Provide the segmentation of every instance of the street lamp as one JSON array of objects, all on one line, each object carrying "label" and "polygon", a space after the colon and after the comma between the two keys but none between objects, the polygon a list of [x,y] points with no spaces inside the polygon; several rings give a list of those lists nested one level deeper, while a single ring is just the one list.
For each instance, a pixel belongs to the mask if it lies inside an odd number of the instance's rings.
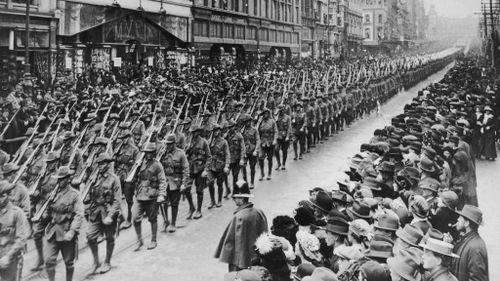
[{"label": "street lamp", "polygon": [[29,47],[30,35],[30,4],[31,0],[26,0],[26,10],[25,37],[25,66],[24,64],[25,69],[25,73],[29,73],[30,71],[30,62],[29,55],[30,51]]}]

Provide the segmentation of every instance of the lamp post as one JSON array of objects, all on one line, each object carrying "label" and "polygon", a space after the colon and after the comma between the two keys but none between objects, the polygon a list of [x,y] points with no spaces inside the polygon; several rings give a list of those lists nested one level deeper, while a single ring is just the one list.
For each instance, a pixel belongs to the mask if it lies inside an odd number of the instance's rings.
[{"label": "lamp post", "polygon": [[31,0],[26,0],[26,13],[25,32],[25,66],[24,64],[25,69],[25,73],[31,72],[30,71],[30,62],[29,55],[30,51],[29,47],[30,35],[30,4]]}]

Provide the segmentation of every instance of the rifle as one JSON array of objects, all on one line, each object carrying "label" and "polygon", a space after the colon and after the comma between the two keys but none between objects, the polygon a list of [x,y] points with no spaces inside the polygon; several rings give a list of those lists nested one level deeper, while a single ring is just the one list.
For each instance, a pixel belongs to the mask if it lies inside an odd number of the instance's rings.
[{"label": "rifle", "polygon": [[13,115],[9,121],[3,129],[2,134],[1,132],[0,139],[1,139],[6,132],[10,126],[10,125],[17,115],[20,110],[20,107]]},{"label": "rifle", "polygon": [[[125,180],[125,182],[129,183],[133,181],[137,172],[137,171],[142,164],[143,160],[145,156],[145,152],[141,151],[136,160]],[[151,129],[153,126],[154,128],[154,123],[156,116],[156,111],[153,117],[150,128],[149,127],[148,130],[149,132],[146,138],[145,142],[149,142],[151,138],[154,131],[155,130]],[[163,125],[164,124],[160,124],[160,129]],[[166,121],[163,119],[162,123]]]},{"label": "rifle", "polygon": [[49,205],[54,201],[56,196],[59,191],[59,182],[54,189],[52,191],[49,196],[49,197],[42,206],[35,214],[32,219],[33,222],[39,222],[42,216],[45,212]]},{"label": "rifle", "polygon": [[105,127],[107,120],[108,119],[113,106],[115,102],[113,101],[108,110],[106,114],[103,119],[102,123],[102,127],[100,132],[100,136],[104,136],[105,132]]},{"label": "rifle", "polygon": [[95,183],[98,177],[99,172],[99,168],[96,167],[91,174],[89,178],[85,184],[85,186],[82,191],[81,196],[83,202],[85,202],[90,190]]},{"label": "rifle", "polygon": [[87,108],[87,106],[85,106],[79,111],[78,112],[75,117],[76,117],[71,129],[71,132],[74,132],[75,129],[79,119],[80,119],[80,118],[82,114]]},{"label": "rifle", "polygon": [[[36,123],[34,129],[33,133],[31,134],[27,141],[25,141],[22,145],[16,152],[13,157],[14,161],[14,165],[15,163],[17,165],[20,161],[25,152],[32,140],[36,134],[39,127],[39,124],[42,118],[38,118]],[[48,105],[47,103],[44,109],[40,115],[40,117],[44,114],[48,107]]]},{"label": "rifle", "polygon": [[[178,125],[180,118],[181,113],[186,103],[190,98],[186,97],[185,100],[182,105],[176,119],[174,123],[174,125],[171,129],[170,133],[175,133],[175,131]],[[158,160],[160,160],[163,156],[166,150],[166,145],[162,145],[159,149],[156,158]]]}]

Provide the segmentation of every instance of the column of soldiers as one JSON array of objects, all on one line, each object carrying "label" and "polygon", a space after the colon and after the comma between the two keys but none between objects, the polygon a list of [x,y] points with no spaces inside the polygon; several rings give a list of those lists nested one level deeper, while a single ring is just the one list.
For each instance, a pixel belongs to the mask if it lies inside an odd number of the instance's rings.
[{"label": "column of soldiers", "polygon": [[[235,84],[237,90],[231,91],[218,90],[207,84],[202,87],[187,85],[186,89],[171,86],[170,92],[149,88],[157,94],[148,96],[138,88],[124,90],[122,95],[99,95],[100,104],[88,99],[78,103],[69,97],[65,103],[48,105],[49,111],[39,119],[44,121],[25,136],[25,140],[19,151],[2,165],[2,182],[0,189],[4,209],[15,214],[15,232],[21,236],[11,235],[9,228],[0,232],[13,252],[8,255],[0,254],[0,269],[2,280],[14,280],[20,271],[18,261],[26,240],[30,235],[34,240],[38,259],[32,270],[39,271],[45,267],[50,280],[55,280],[57,255],[61,252],[66,268],[66,279],[72,281],[80,231],[86,220],[86,240],[94,258],[92,274],[108,272],[111,268],[111,260],[118,231],[133,226],[137,236],[136,252],[143,248],[142,219],[147,216],[152,234],[147,249],[157,248],[158,214],[163,220],[163,230],[170,232],[176,232],[180,199],[184,197],[189,205],[188,219],[202,219],[204,191],[208,186],[210,197],[209,209],[222,207],[222,198],[229,198],[240,176],[249,182],[249,187],[254,188],[257,162],[260,169],[259,180],[271,180],[275,157],[277,164],[276,170],[285,170],[291,142],[295,160],[301,159],[316,146],[377,107],[377,103],[387,100],[404,86],[402,76],[387,73],[385,79],[380,78],[354,82],[344,74],[346,81],[338,83],[327,81],[324,86],[317,87],[320,81],[295,79],[282,88],[276,81],[286,81],[277,76],[272,80],[265,76],[255,78],[253,84]],[[101,237],[106,240],[106,255],[103,263],[99,260],[98,241]],[[124,198],[126,207],[122,210],[121,203]],[[192,197],[196,192],[196,206]]]}]

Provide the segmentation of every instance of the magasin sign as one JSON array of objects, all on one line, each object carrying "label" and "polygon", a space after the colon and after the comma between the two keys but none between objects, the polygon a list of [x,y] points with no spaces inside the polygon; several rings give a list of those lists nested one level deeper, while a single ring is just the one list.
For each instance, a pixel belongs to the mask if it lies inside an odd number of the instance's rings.
[{"label": "magasin sign", "polygon": [[159,29],[155,26],[151,24],[141,17],[130,15],[122,18],[114,22],[104,25],[103,30],[104,38],[104,42],[109,43],[123,43],[131,39],[136,40],[144,44],[160,44],[160,38],[165,39],[160,33]]}]

